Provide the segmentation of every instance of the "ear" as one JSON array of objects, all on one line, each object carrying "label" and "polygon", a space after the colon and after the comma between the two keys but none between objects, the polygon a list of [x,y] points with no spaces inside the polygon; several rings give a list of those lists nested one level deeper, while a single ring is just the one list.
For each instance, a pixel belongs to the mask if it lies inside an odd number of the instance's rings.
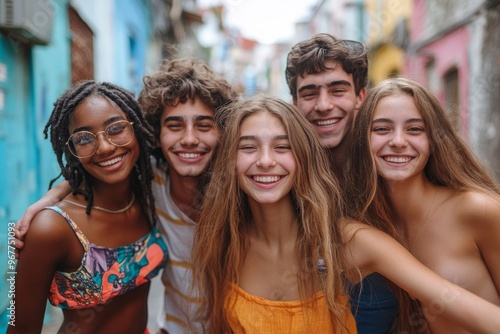
[{"label": "ear", "polygon": [[355,111],[357,112],[361,107],[366,97],[366,87],[365,87],[363,88],[362,88],[358,95],[356,97]]},{"label": "ear", "polygon": [[161,148],[161,142],[159,138],[155,138],[155,143],[157,148]]}]

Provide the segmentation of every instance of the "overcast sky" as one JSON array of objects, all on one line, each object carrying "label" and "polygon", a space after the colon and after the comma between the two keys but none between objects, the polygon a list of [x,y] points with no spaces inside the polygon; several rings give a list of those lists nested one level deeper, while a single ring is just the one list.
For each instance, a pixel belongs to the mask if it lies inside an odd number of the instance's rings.
[{"label": "overcast sky", "polygon": [[304,19],[309,17],[311,7],[320,0],[197,0],[200,6],[205,6],[223,3],[226,9],[226,25],[229,27],[236,27],[246,37],[259,41],[260,43],[267,44],[290,39],[294,31],[293,24]]}]

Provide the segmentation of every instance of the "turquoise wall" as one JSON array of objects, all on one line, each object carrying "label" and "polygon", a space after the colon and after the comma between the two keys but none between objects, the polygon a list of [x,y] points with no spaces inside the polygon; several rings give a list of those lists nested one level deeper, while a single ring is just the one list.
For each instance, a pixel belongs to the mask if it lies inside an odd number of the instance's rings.
[{"label": "turquoise wall", "polygon": [[67,1],[52,1],[56,6],[55,18],[51,43],[46,46],[34,46],[32,52],[32,74],[34,105],[34,137],[36,148],[36,157],[39,162],[36,167],[35,173],[36,177],[36,192],[33,201],[42,196],[47,191],[50,180],[59,175],[60,169],[56,161],[49,139],[44,139],[43,130],[53,109],[53,105],[56,100],[71,84],[71,71],[70,50],[71,36],[69,30],[69,23]]},{"label": "turquoise wall", "polygon": [[[0,277],[4,277],[7,271],[7,234],[9,221],[17,221],[29,205],[41,197],[47,190],[50,180],[57,176],[60,172],[49,140],[44,139],[43,130],[53,108],[53,103],[71,84],[70,35],[68,12],[69,0],[45,0],[51,2],[54,8],[52,36],[49,44],[33,46],[20,43],[4,33],[0,33],[0,256],[4,258],[0,263]],[[145,67],[147,47],[150,39],[150,10],[145,0],[114,1],[113,26],[113,43],[106,52],[113,52],[115,78],[111,81],[137,93],[141,90]],[[0,279],[0,333],[5,332],[8,288],[6,280]]]},{"label": "turquoise wall", "polygon": [[[64,89],[68,88],[70,83],[70,63],[67,0],[51,1],[55,8],[51,42],[45,46],[33,46],[21,43],[5,33],[0,34],[0,205],[0,255],[4,260],[0,262],[0,277],[5,277],[7,271],[7,260],[9,255],[7,247],[8,224],[19,219],[29,205],[35,201],[45,193],[50,179],[58,175],[57,166],[49,141],[43,139],[43,129],[52,109],[53,103]],[[0,279],[0,332],[5,332],[7,318],[5,312],[8,302],[8,285],[6,279]]]},{"label": "turquoise wall", "polygon": [[[33,151],[33,137],[29,135],[29,120],[32,114],[31,102],[29,98],[29,50],[22,45],[18,45],[12,40],[7,37],[0,37],[0,63],[2,74],[0,81],[0,93],[2,101],[0,105],[0,220],[0,255],[2,259],[0,265],[0,315],[8,307],[8,293],[9,285],[6,279],[9,254],[7,250],[8,225],[21,211],[23,207],[22,203],[28,203],[34,190],[30,178],[29,172],[37,163],[29,158]],[[5,332],[7,317],[3,315],[0,319],[0,331]]]},{"label": "turquoise wall", "polygon": [[5,108],[0,111],[0,179],[1,190],[0,195],[0,217],[1,221],[18,220],[28,206],[46,192],[49,180],[59,174],[54,165],[55,159],[49,141],[43,139],[43,129],[52,109],[52,105],[57,98],[70,84],[70,61],[67,7],[64,1],[53,1],[56,12],[54,18],[53,32],[50,44],[43,46],[33,46],[22,44],[6,35],[0,35],[0,65],[5,67],[5,81],[0,80],[0,88],[3,92]]},{"label": "turquoise wall", "polygon": [[30,92],[29,70],[30,64],[30,49],[23,45],[18,45],[8,37],[0,37],[0,63],[3,68],[4,77],[0,84],[1,93],[3,97],[3,107],[0,113],[0,140],[2,144],[0,155],[1,190],[0,195],[1,217],[3,223],[19,217],[24,203],[28,203],[34,190],[33,177],[30,172],[37,163],[30,158],[33,153],[33,138],[30,134],[31,126],[30,120],[33,114]]},{"label": "turquoise wall", "polygon": [[150,38],[150,25],[151,19],[150,10],[143,0],[124,1],[114,0],[114,7],[115,11],[114,20],[114,42],[113,51],[115,60],[114,65],[115,83],[138,94],[142,87],[142,79],[146,64],[146,54],[147,48]]}]

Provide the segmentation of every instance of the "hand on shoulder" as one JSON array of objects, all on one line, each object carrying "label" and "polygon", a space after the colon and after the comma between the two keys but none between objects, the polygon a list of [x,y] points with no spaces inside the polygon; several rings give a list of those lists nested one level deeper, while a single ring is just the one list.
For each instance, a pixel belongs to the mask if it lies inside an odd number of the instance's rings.
[{"label": "hand on shoulder", "polygon": [[26,234],[30,227],[30,225],[35,216],[46,207],[55,204],[63,198],[70,193],[70,187],[68,181],[63,181],[54,188],[50,189],[45,195],[36,202],[29,206],[28,208],[16,224],[16,238],[19,242],[14,246],[20,249],[23,247],[22,241],[23,241]]}]

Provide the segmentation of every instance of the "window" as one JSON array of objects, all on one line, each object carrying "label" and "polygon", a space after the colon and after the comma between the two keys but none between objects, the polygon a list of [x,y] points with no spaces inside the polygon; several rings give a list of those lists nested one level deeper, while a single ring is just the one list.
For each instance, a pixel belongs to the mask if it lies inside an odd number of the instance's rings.
[{"label": "window", "polygon": [[444,77],[444,88],[446,107],[449,116],[452,123],[456,130],[459,130],[460,126],[460,122],[459,85],[458,68],[453,68],[446,73]]}]

